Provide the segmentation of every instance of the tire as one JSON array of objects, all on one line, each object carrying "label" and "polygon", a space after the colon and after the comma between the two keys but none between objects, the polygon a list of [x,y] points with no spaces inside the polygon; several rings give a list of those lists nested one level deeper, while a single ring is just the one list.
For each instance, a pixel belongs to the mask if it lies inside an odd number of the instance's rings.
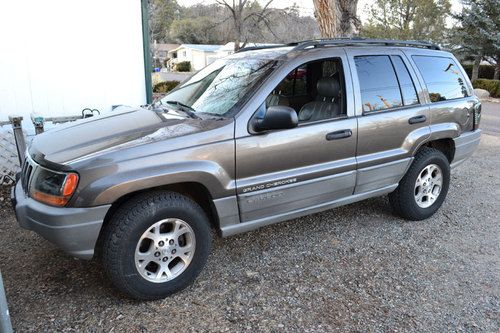
[{"label": "tire", "polygon": [[191,285],[206,263],[211,247],[211,233],[208,219],[202,208],[195,202],[189,198],[178,193],[165,191],[156,191],[136,196],[124,203],[116,212],[103,229],[102,258],[103,267],[113,284],[124,293],[137,300],[152,300],[164,298]]},{"label": "tire", "polygon": [[[389,194],[389,200],[394,212],[401,217],[410,220],[416,221],[425,219],[430,217],[440,208],[446,197],[449,188],[450,178],[450,166],[447,157],[440,151],[434,148],[424,147],[419,151],[407,172],[400,182],[396,190]],[[439,177],[437,177],[441,171],[442,179],[439,191],[437,186]],[[421,180],[417,185],[417,179]],[[438,192],[437,196],[433,195]],[[426,180],[431,179],[431,181]]]}]

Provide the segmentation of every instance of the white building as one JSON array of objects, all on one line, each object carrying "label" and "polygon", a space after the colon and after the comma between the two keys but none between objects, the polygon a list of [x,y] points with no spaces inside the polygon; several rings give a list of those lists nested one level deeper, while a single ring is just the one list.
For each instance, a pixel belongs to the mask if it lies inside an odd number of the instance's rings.
[{"label": "white building", "polygon": [[[217,58],[221,58],[229,55],[234,53],[235,43],[233,42],[229,42],[224,45],[220,46],[218,50],[216,52],[216,56]],[[260,43],[240,43],[240,48],[243,47],[250,47],[269,46],[274,46],[278,44]]]},{"label": "white building", "polygon": [[1,1],[0,6],[0,44],[2,48],[0,55],[0,122],[7,120],[9,115],[21,115],[27,120],[32,112],[45,117],[77,115],[85,108],[97,109],[103,112],[111,110],[113,105],[123,104],[132,105],[144,104],[147,100],[147,76],[145,72],[142,7],[147,0],[96,0],[78,1],[56,0],[46,1],[26,0],[24,1]]},{"label": "white building", "polygon": [[[234,42],[229,42],[224,45],[187,44],[181,44],[179,47],[168,52],[169,64],[170,69],[175,69],[175,65],[180,62],[187,61],[191,63],[191,71],[198,71],[211,63],[217,59],[222,58],[234,53]],[[246,42],[245,47],[266,46],[276,45],[277,44],[247,43]],[[244,46],[242,42],[240,46]]]},{"label": "white building", "polygon": [[177,63],[187,61],[191,63],[191,69],[194,71],[198,71],[212,62],[215,56],[217,51],[222,45],[187,44],[181,44],[179,47],[168,52],[168,56],[169,60],[170,68],[174,69]]},{"label": "white building", "polygon": [[151,78],[149,58],[145,57],[149,52],[147,23],[147,0],[95,0],[79,1],[57,0],[44,1],[36,0],[0,1],[0,184],[12,182],[14,172],[19,166],[11,126],[8,122],[8,115],[24,116],[23,129],[27,135],[34,134],[34,127],[30,120],[30,114],[46,117],[78,116],[84,108],[98,109],[101,113],[111,111],[114,105],[142,105],[151,99]]},{"label": "white building", "polygon": [[168,57],[168,52],[179,47],[181,45],[177,44],[166,44],[158,43],[155,41],[151,46],[151,47],[153,54],[153,67],[158,67],[162,68],[165,67],[166,62],[169,58]]}]

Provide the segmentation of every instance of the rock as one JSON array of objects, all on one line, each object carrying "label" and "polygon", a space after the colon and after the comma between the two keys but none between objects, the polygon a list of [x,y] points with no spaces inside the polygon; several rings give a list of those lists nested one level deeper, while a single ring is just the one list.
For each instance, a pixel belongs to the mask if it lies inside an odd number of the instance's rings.
[{"label": "rock", "polygon": [[482,89],[474,89],[474,92],[476,96],[480,99],[486,99],[490,97],[490,93],[486,90]]}]

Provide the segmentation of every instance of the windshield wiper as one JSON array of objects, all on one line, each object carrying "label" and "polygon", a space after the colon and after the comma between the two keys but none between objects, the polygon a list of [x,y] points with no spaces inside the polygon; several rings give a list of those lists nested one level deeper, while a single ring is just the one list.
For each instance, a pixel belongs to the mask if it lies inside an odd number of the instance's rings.
[{"label": "windshield wiper", "polygon": [[180,111],[184,112],[186,114],[191,118],[196,119],[202,119],[196,113],[196,112],[193,108],[188,105],[185,104],[178,101],[166,101],[165,103],[178,106]]}]

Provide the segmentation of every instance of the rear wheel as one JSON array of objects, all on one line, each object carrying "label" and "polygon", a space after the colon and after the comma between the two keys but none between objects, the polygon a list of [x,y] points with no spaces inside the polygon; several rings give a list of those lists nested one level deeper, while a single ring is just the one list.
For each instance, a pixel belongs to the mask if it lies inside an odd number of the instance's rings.
[{"label": "rear wheel", "polygon": [[142,300],[150,300],[163,298],[190,285],[200,273],[207,260],[211,245],[211,235],[208,219],[200,206],[189,198],[174,192],[158,191],[134,197],[118,209],[103,231],[103,245],[102,256],[104,268],[114,285],[131,297]]},{"label": "rear wheel", "polygon": [[450,179],[450,169],[449,162],[445,155],[440,151],[433,148],[425,147],[416,155],[412,164],[394,192],[388,195],[392,207],[395,213],[400,216],[410,220],[420,220],[425,219],[433,215],[440,207],[445,199],[448,191]]}]

